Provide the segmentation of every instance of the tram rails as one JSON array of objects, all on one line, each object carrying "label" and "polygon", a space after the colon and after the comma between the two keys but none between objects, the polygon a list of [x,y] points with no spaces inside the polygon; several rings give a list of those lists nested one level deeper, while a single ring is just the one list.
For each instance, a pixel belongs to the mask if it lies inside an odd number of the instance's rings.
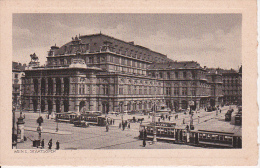
[{"label": "tram rails", "polygon": [[[223,148],[242,148],[242,136],[240,135],[236,135],[235,133],[227,132],[221,132],[205,130],[189,130],[181,128],[177,128],[176,126],[164,126],[164,124],[158,124],[160,123],[156,123],[155,127],[154,125],[150,123],[151,124],[141,124],[140,126],[139,133],[139,139],[143,139],[145,135],[147,136],[144,138],[151,139],[152,139],[154,135],[153,132],[155,128],[156,132],[156,138],[159,140],[171,141],[174,143],[183,143],[188,145],[203,146],[211,146]],[[146,134],[145,133],[144,135],[144,129],[146,129]]]}]

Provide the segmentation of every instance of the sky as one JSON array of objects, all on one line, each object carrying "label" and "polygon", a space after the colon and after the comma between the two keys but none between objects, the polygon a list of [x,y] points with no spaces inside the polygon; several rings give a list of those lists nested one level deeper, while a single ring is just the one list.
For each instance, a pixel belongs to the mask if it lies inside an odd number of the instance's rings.
[{"label": "sky", "polygon": [[30,54],[36,53],[41,64],[45,64],[47,53],[51,46],[56,44],[59,47],[70,41],[72,36],[94,34],[101,32],[104,34],[126,41],[134,41],[135,44],[149,48],[154,51],[167,55],[171,59],[179,61],[197,61],[202,67],[205,66],[212,68],[237,69],[242,63],[242,33],[241,29],[242,25],[242,14],[46,14],[43,13],[39,14],[13,14],[12,41],[13,39],[13,61],[29,64],[30,60]]}]

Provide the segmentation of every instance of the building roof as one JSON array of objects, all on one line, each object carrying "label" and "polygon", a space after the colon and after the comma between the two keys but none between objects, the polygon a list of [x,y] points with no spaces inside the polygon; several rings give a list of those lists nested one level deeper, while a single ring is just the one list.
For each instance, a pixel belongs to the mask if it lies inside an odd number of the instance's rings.
[{"label": "building roof", "polygon": [[218,68],[217,71],[222,74],[232,74],[237,73],[239,72],[231,68],[230,70],[224,69],[222,69]]},{"label": "building roof", "polygon": [[23,71],[25,70],[26,66],[26,64],[23,64],[16,62],[13,61],[12,64],[12,70]]},{"label": "building roof", "polygon": [[202,68],[199,63],[198,63],[194,61],[179,61],[181,62],[174,61],[170,61],[166,63],[165,62],[163,63],[154,63],[149,66],[150,71],[151,70],[160,69],[200,69]]},{"label": "building roof", "polygon": [[[168,57],[164,54],[162,54],[158,52],[150,50],[150,49],[143,46],[133,44],[135,43],[133,42],[127,42],[110,36],[100,33],[96,34],[84,35],[82,37],[80,34],[78,38],[76,35],[77,40],[79,40],[82,44],[86,43],[86,40],[90,38],[91,37],[102,37],[116,41],[121,42],[127,45],[128,45],[144,50],[152,52],[158,54],[163,57],[165,58]],[[60,55],[65,53],[65,46],[68,46],[74,44],[72,43],[76,41],[73,37],[73,40],[65,44],[61,47],[55,52],[55,55]],[[112,43],[106,40],[107,39],[102,39],[105,42],[110,43]]]}]

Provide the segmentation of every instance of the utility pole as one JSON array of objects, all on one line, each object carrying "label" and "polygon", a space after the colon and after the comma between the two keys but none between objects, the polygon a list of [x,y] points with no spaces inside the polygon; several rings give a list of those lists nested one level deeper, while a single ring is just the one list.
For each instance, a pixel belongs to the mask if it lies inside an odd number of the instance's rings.
[{"label": "utility pole", "polygon": [[155,86],[155,98],[153,111],[153,115],[152,122],[154,127],[153,128],[153,142],[151,143],[155,144],[157,142],[156,131],[156,120],[155,122],[156,118],[155,120],[156,116],[156,98],[157,90]]}]

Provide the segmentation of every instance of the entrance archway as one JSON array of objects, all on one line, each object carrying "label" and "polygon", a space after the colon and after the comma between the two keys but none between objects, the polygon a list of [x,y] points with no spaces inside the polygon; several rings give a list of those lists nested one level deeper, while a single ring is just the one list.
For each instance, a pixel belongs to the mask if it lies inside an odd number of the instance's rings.
[{"label": "entrance archway", "polygon": [[56,100],[56,112],[59,113],[61,112],[60,106],[61,108],[60,104],[60,100]]},{"label": "entrance archway", "polygon": [[56,93],[57,95],[61,95],[61,79],[60,78],[56,78]]},{"label": "entrance archway", "polygon": [[45,95],[46,86],[45,79],[43,77],[41,80],[41,94],[44,95]]},{"label": "entrance archway", "polygon": [[34,87],[34,91],[37,96],[38,93],[38,79],[33,79]]},{"label": "entrance archway", "polygon": [[179,109],[179,103],[176,101],[174,101],[174,110],[177,112]]},{"label": "entrance archway", "polygon": [[210,99],[210,106],[215,107],[215,100],[214,99]]},{"label": "entrance archway", "polygon": [[102,113],[104,114],[108,114],[109,110],[109,106],[108,102],[102,102]]},{"label": "entrance archway", "polygon": [[68,112],[69,110],[69,101],[68,100],[64,100],[63,102],[64,106],[64,112]]},{"label": "entrance archway", "polygon": [[45,110],[45,101],[43,100],[41,100],[41,112],[44,112]]},{"label": "entrance archway", "polygon": [[81,101],[79,105],[79,111],[81,112],[82,109],[85,105],[85,101]]},{"label": "entrance archway", "polygon": [[37,112],[38,101],[35,99],[33,99],[33,108],[34,112]]},{"label": "entrance archway", "polygon": [[51,114],[53,109],[53,104],[51,100],[48,100],[48,113]]},{"label": "entrance archway", "polygon": [[182,109],[187,109],[188,107],[188,102],[186,100],[182,100],[181,103],[182,103],[181,106],[182,104]]},{"label": "entrance archway", "polygon": [[69,78],[64,78],[64,93],[65,95],[69,95]]},{"label": "entrance archway", "polygon": [[52,95],[53,93],[53,82],[52,78],[48,78],[48,95]]}]

